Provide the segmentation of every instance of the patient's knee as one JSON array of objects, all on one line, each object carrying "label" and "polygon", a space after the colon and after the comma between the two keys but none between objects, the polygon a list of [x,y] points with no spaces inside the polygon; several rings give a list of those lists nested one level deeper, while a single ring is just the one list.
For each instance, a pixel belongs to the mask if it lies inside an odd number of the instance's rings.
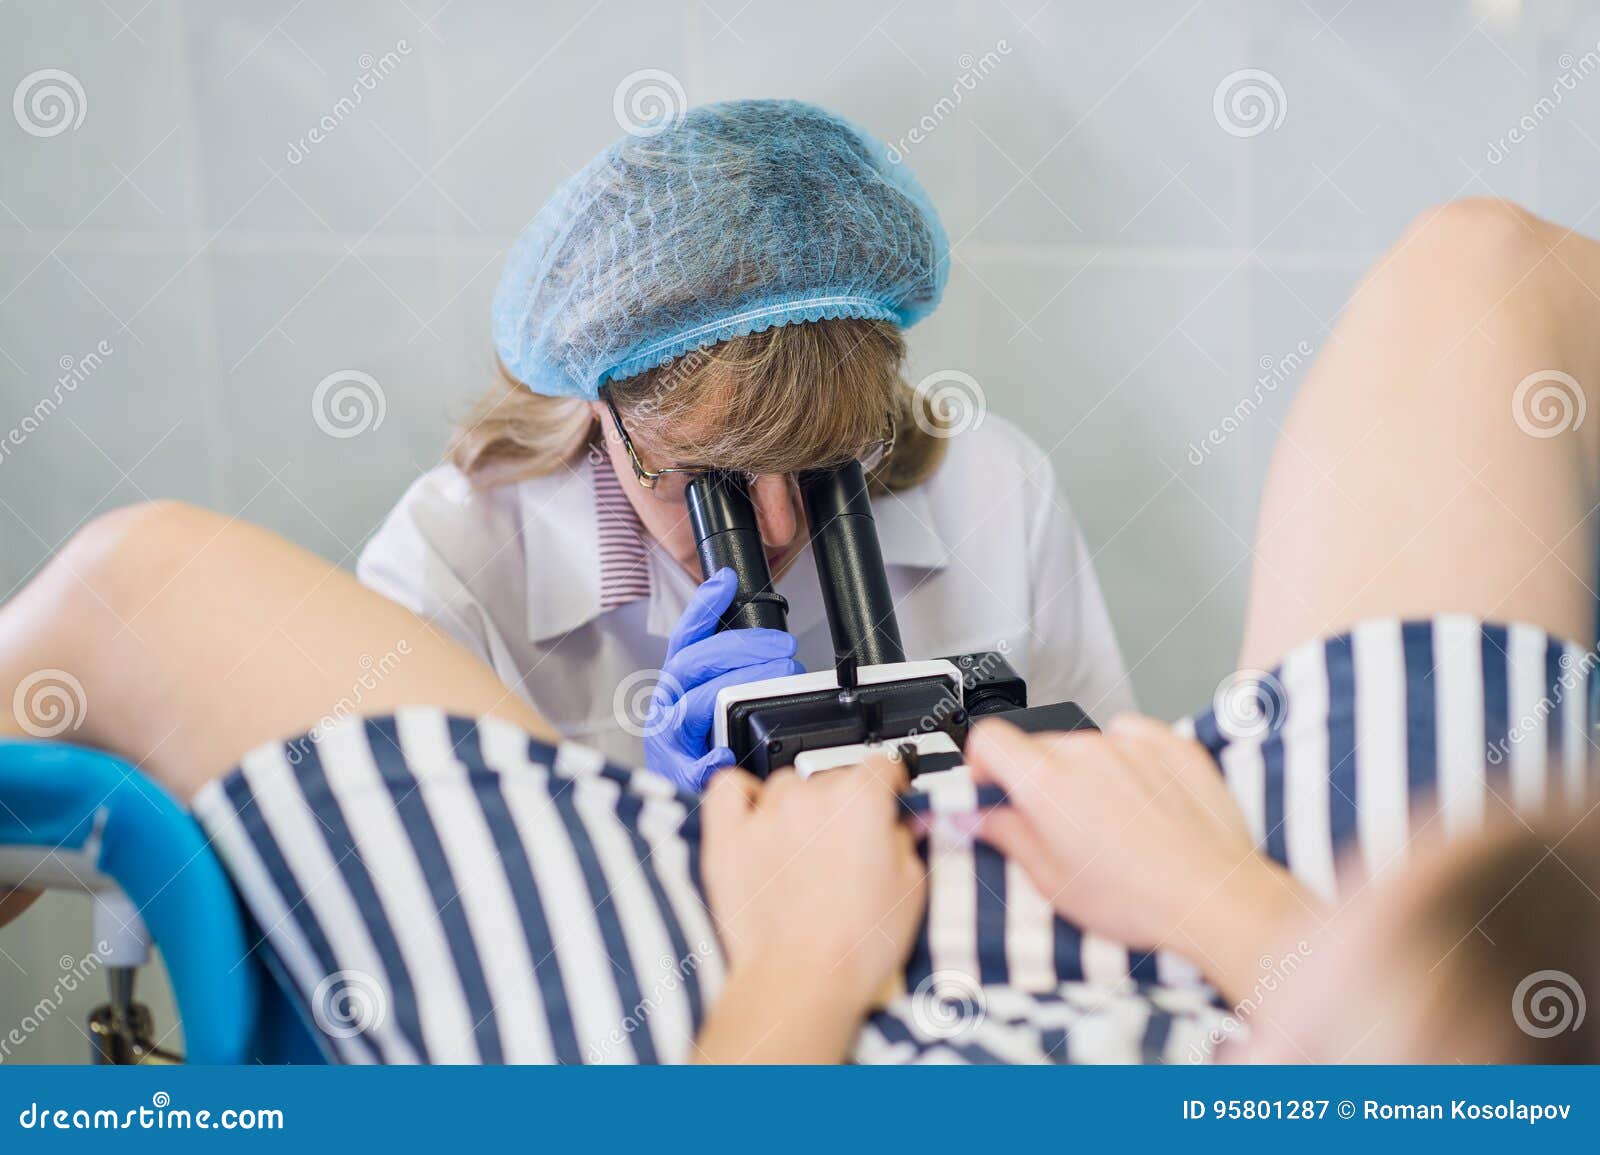
[{"label": "patient's knee", "polygon": [[1417,265],[1423,274],[1440,283],[1463,279],[1486,290],[1503,293],[1543,261],[1555,239],[1551,225],[1514,202],[1498,198],[1481,197],[1456,199],[1431,208],[1416,217],[1382,264]]},{"label": "patient's knee", "polygon": [[1536,235],[1545,224],[1542,220],[1515,201],[1496,197],[1465,197],[1449,200],[1419,213],[1408,226],[1407,235],[1431,234],[1458,242],[1474,243],[1478,241],[1515,240]]},{"label": "patient's knee", "polygon": [[160,500],[127,506],[96,516],[73,535],[40,577],[56,585],[62,596],[79,597],[121,616],[138,611],[201,551],[220,537],[230,522],[222,515],[178,501]]},{"label": "patient's knee", "polygon": [[147,562],[151,555],[162,556],[173,549],[213,539],[230,520],[212,511],[177,500],[154,500],[118,508],[94,517],[72,536],[65,550],[94,565],[136,565]]},{"label": "patient's knee", "polygon": [[1546,364],[1562,346],[1575,299],[1570,269],[1587,264],[1580,254],[1564,254],[1567,233],[1511,202],[1487,197],[1451,201],[1422,213],[1366,277],[1352,299],[1344,332],[1366,339],[1383,338],[1375,347],[1392,370],[1396,353],[1413,352],[1431,366],[1453,351],[1468,356],[1468,338],[1502,354],[1502,361],[1520,361],[1528,350],[1538,350]]}]

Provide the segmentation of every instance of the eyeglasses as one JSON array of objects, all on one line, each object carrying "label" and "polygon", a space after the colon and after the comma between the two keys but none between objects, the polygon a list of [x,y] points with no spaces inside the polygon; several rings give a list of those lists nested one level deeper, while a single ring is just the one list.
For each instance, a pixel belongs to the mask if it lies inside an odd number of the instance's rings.
[{"label": "eyeglasses", "polygon": [[[602,389],[601,395],[609,411],[617,434],[627,454],[638,483],[660,500],[667,502],[682,502],[688,483],[696,476],[716,468],[711,465],[677,465],[655,470],[648,470],[623,424],[619,409],[608,390]],[[839,464],[854,457],[868,473],[879,467],[891,455],[895,442],[895,427],[892,414],[885,413],[885,422],[889,435],[867,447],[866,451],[858,455],[849,455],[832,464]],[[752,482],[756,475],[749,473],[749,478]]]}]

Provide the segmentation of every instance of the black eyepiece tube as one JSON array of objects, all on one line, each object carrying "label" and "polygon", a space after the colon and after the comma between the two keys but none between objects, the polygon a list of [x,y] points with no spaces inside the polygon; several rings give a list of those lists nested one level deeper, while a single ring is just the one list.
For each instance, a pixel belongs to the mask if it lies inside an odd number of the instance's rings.
[{"label": "black eyepiece tube", "polygon": [[811,542],[837,662],[850,657],[858,665],[904,662],[905,658],[862,465],[852,462],[837,468],[802,472],[798,478],[811,534]]},{"label": "black eyepiece tube", "polygon": [[744,474],[709,470],[693,478],[686,488],[686,499],[703,576],[707,578],[722,568],[733,568],[739,585],[735,598],[721,618],[721,628],[767,628],[786,631],[787,602],[773,591],[765,552]]}]

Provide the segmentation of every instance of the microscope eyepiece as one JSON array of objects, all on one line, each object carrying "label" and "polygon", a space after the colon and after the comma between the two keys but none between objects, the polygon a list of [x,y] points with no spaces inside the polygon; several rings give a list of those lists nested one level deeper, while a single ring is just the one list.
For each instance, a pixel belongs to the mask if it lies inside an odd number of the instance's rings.
[{"label": "microscope eyepiece", "polygon": [[835,468],[802,472],[798,480],[811,534],[811,543],[834,647],[836,669],[848,659],[851,666],[904,662],[905,657],[862,465],[853,461]]},{"label": "microscope eyepiece", "polygon": [[[839,467],[801,472],[798,479],[841,685],[853,684],[855,667],[903,662],[905,658],[863,469],[857,461]],[[687,486],[687,504],[703,575],[708,577],[723,567],[735,570],[739,593],[722,619],[723,628],[760,627],[786,630],[787,603],[775,592],[745,474],[713,470],[696,475]]]},{"label": "microscope eyepiece", "polygon": [[767,628],[786,631],[787,601],[772,590],[771,577],[745,475],[723,471],[708,471],[695,476],[686,487],[686,498],[703,577],[708,578],[722,568],[733,568],[738,582],[735,598],[720,620],[722,628]]}]

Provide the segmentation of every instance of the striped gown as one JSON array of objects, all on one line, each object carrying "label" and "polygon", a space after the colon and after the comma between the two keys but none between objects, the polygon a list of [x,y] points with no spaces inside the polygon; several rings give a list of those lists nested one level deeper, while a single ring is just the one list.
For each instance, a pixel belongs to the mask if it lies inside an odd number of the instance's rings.
[{"label": "striped gown", "polygon": [[[694,799],[647,772],[621,770],[573,743],[553,749],[507,723],[414,707],[254,750],[194,803],[263,937],[262,949],[332,1059],[349,1062],[679,1062],[693,1056],[693,1038],[725,979],[724,963],[699,876],[700,822]],[[1593,653],[1532,628],[1445,617],[1422,621],[1377,620],[1295,651],[1277,670],[1230,678],[1209,710],[1179,724],[1215,756],[1259,846],[1324,898],[1405,862],[1412,829],[1438,821],[1451,834],[1475,830],[1498,809],[1528,810],[1589,791]],[[1186,959],[1131,950],[1058,919],[1016,865],[962,835],[959,817],[989,802],[958,776],[905,798],[907,810],[929,812],[929,908],[898,995],[868,1019],[854,1047],[857,1062],[1182,1062],[1206,1059],[1227,1015]]]}]

